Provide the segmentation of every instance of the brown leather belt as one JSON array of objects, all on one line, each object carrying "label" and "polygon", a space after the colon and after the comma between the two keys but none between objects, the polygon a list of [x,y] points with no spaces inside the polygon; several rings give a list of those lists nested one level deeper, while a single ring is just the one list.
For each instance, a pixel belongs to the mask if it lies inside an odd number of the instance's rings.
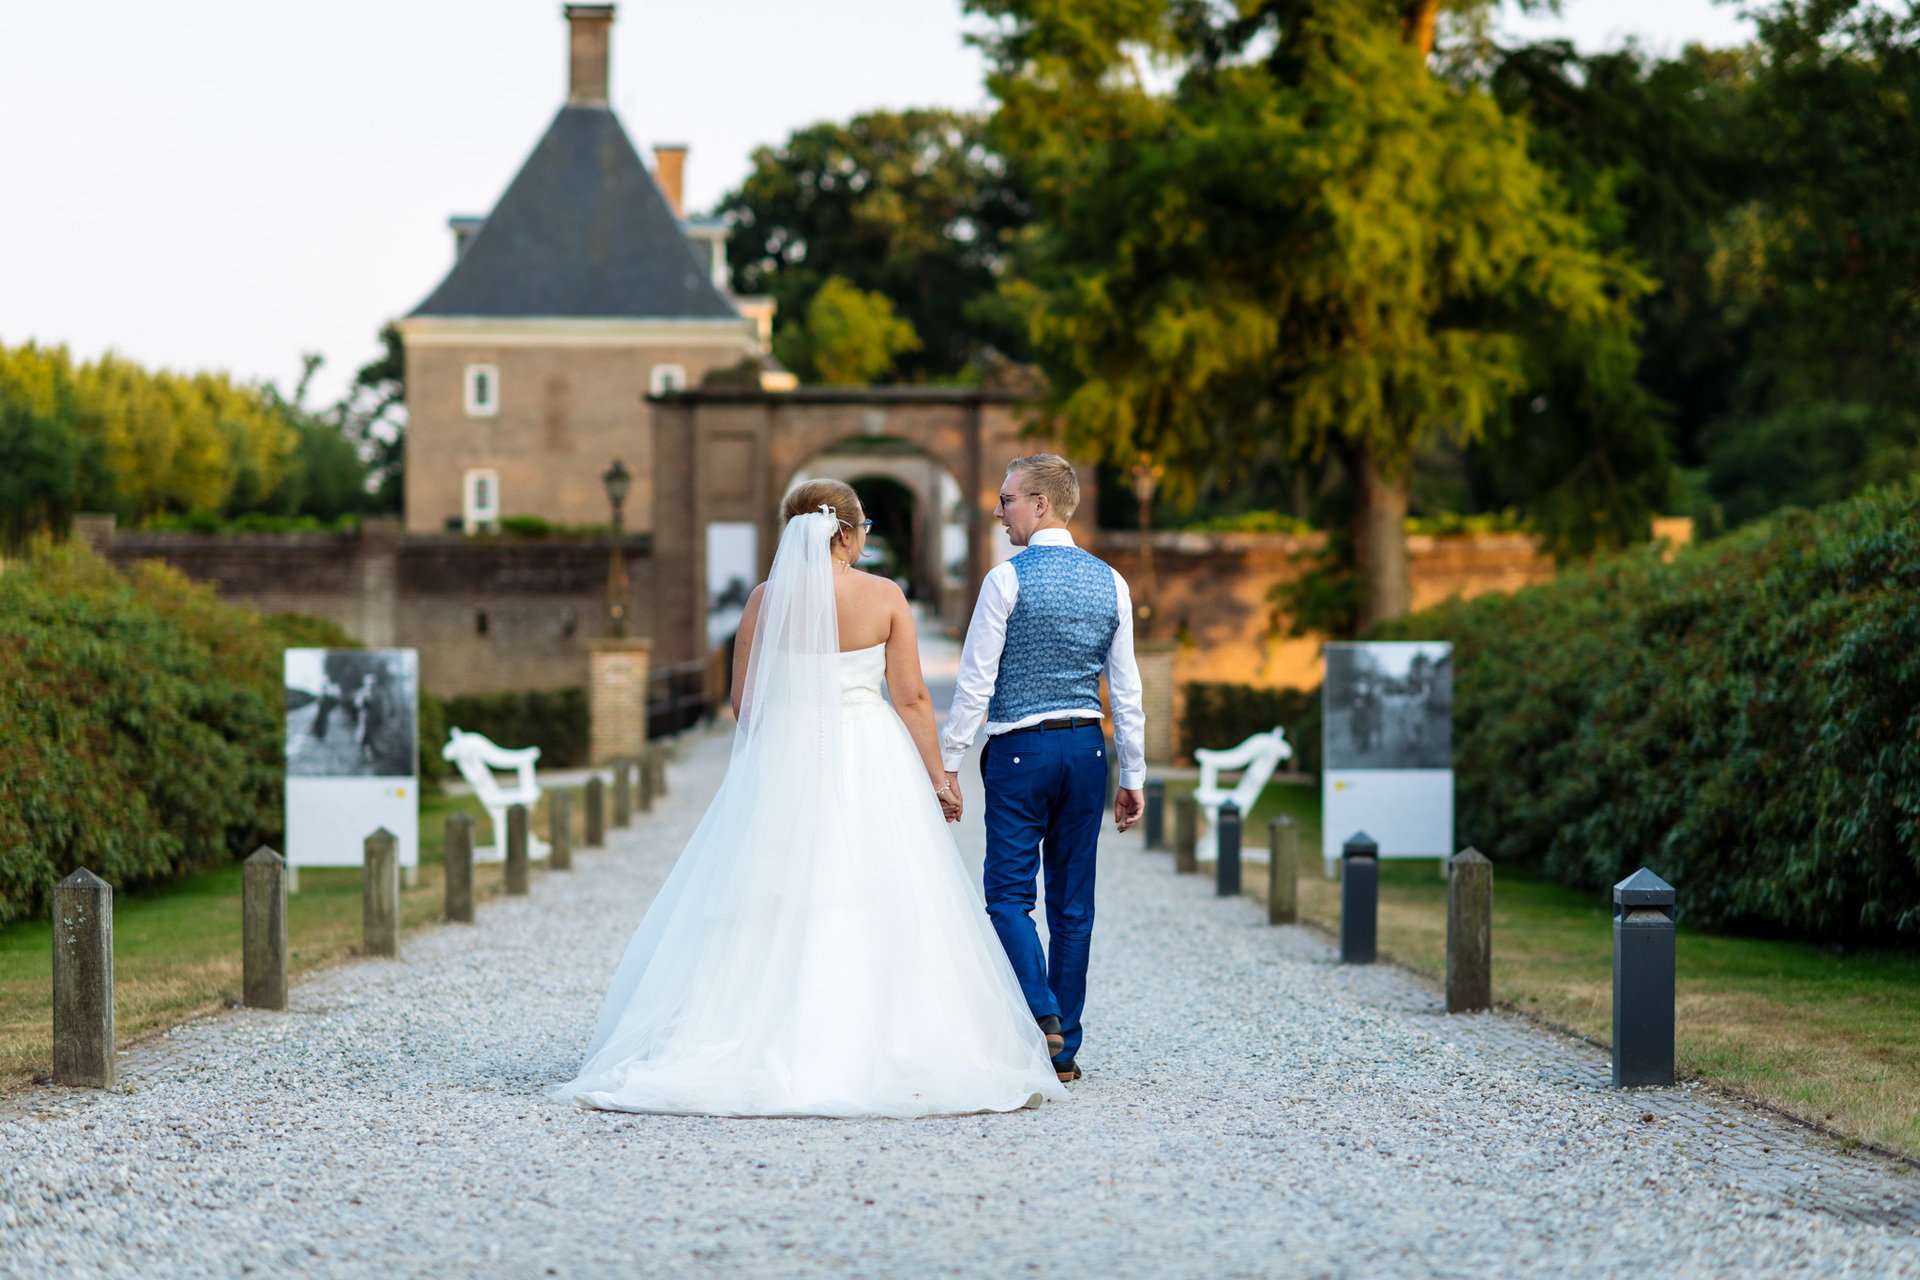
[{"label": "brown leather belt", "polygon": [[1043,721],[1038,724],[1008,730],[998,736],[1009,736],[1016,734],[1038,732],[1050,730],[1064,730],[1100,725],[1100,717],[1066,717]]}]

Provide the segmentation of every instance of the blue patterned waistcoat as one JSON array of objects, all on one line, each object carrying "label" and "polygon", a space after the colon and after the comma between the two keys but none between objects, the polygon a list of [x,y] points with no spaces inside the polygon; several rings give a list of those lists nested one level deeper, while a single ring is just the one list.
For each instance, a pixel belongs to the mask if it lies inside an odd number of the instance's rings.
[{"label": "blue patterned waistcoat", "polygon": [[1100,711],[1098,678],[1105,665],[1117,624],[1118,597],[1111,568],[1092,554],[1073,546],[1029,546],[1011,560],[1020,588],[1007,623],[1006,640],[987,717],[992,723],[1012,723],[1042,711]]}]

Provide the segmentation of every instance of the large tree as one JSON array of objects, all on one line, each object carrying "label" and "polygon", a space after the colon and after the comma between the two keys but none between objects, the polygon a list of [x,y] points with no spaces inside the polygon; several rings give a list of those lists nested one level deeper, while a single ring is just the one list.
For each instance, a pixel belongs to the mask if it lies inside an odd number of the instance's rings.
[{"label": "large tree", "polygon": [[734,220],[728,248],[736,291],[775,297],[782,328],[791,333],[782,345],[804,362],[812,338],[804,331],[815,296],[835,278],[842,303],[849,288],[885,297],[920,345],[890,347],[895,374],[908,381],[957,377],[993,350],[1017,355],[1023,332],[999,301],[996,291],[1010,236],[1027,218],[1018,183],[984,141],[984,122],[974,115],[940,110],[866,113],[843,123],[820,123],[794,132],[783,145],[756,150],[751,174],[717,209]]},{"label": "large tree", "polygon": [[[1265,0],[1228,11],[1197,0],[971,0],[995,25],[987,36],[996,139],[1027,179],[1038,219],[1014,294],[1025,306],[1057,411],[1075,444],[1120,461],[1148,454],[1176,483],[1228,455],[1253,460],[1276,439],[1297,460],[1337,454],[1350,476],[1362,627],[1408,609],[1404,530],[1412,456],[1427,442],[1470,442],[1509,428],[1511,410],[1550,389],[1659,454],[1660,440],[1634,383],[1631,302],[1649,286],[1624,258],[1601,251],[1550,175],[1528,155],[1527,128],[1478,87],[1453,85],[1428,73],[1435,5],[1364,0]],[[1644,504],[1644,493],[1622,492],[1619,506]]]}]

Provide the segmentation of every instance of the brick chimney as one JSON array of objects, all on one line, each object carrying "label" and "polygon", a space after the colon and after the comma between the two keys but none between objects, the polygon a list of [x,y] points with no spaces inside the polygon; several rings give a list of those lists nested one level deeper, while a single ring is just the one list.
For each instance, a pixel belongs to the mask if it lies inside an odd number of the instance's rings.
[{"label": "brick chimney", "polygon": [[570,27],[570,76],[568,106],[605,106],[609,104],[610,29],[615,15],[615,5],[566,4],[563,11]]},{"label": "brick chimney", "polygon": [[653,148],[655,159],[655,177],[676,217],[683,217],[683,191],[684,169],[688,148],[686,144],[676,143],[654,143]]}]

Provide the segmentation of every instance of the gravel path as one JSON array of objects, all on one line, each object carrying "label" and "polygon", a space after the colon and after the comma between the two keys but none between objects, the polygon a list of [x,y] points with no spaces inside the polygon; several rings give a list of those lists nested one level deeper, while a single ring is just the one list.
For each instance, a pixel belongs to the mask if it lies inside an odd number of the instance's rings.
[{"label": "gravel path", "polygon": [[1074,1102],[1016,1115],[904,1122],[659,1118],[584,1112],[545,1103],[539,1090],[573,1071],[616,957],[725,767],[725,740],[706,739],[672,770],[673,795],[605,853],[582,852],[576,873],[537,876],[532,897],[485,906],[477,927],[445,927],[407,938],[402,959],[354,964],[301,983],[287,1015],[239,1012],[182,1028],[129,1052],[115,1093],[36,1089],[0,1109],[0,1274],[427,1276],[775,1275],[1612,1276],[1634,1271],[1710,1275],[1920,1275],[1920,1173],[1854,1154],[1703,1090],[1610,1093],[1599,1053],[1500,1015],[1446,1018],[1425,986],[1394,969],[1342,970],[1313,934],[1265,927],[1252,901],[1222,901],[1126,836],[1105,849],[1085,1069]]}]

